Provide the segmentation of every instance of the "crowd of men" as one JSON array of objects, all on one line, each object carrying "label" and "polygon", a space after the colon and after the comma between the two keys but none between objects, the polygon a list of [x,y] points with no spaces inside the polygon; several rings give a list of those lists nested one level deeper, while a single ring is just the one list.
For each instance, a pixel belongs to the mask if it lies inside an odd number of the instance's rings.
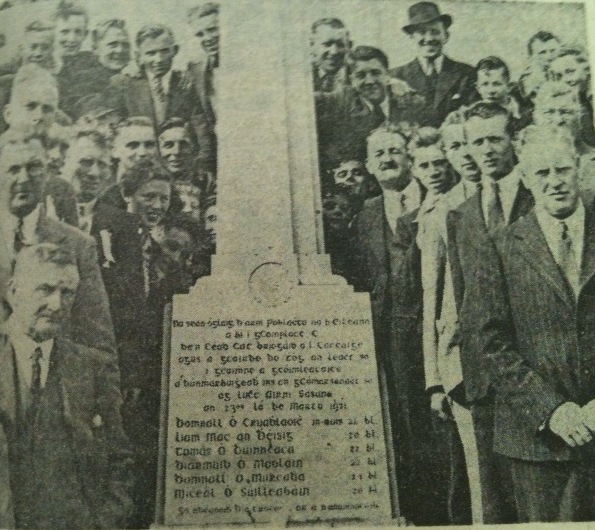
[{"label": "crowd of men", "polygon": [[416,525],[593,520],[595,466],[593,436],[595,429],[594,321],[595,261],[593,202],[595,145],[591,83],[587,58],[581,48],[564,43],[551,32],[539,31],[527,42],[528,64],[519,79],[512,79],[505,58],[489,56],[470,66],[446,55],[453,18],[430,1],[409,6],[407,23],[402,29],[415,43],[417,57],[395,69],[384,52],[372,46],[352,44],[347,26],[337,18],[318,19],[310,29],[326,247],[335,273],[344,276],[356,289],[370,292],[379,370],[384,373],[396,460],[399,504],[403,517]]},{"label": "crowd of men", "polygon": [[60,1],[52,19],[28,23],[19,41],[19,56],[0,67],[0,300],[0,366],[0,528],[148,528],[155,516],[164,310],[174,294],[187,292],[199,277],[210,273],[210,259],[215,250],[216,192],[215,80],[218,66],[218,5],[210,3],[190,9],[187,20],[196,39],[189,43],[205,59],[191,61],[183,70],[173,67],[179,48],[171,27],[150,23],[131,36],[123,19],[110,19],[91,26],[86,9],[74,2]]}]

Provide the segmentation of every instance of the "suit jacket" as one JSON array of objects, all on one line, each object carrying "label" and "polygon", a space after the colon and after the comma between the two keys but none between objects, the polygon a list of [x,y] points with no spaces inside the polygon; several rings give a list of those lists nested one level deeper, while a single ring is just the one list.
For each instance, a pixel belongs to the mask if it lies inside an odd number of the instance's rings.
[{"label": "suit jacket", "polygon": [[78,227],[78,217],[76,192],[71,184],[59,176],[51,176],[46,180],[44,192],[46,215],[75,227]]},{"label": "suit jacket", "polygon": [[[316,112],[318,132],[318,141],[321,160],[343,160],[353,159],[364,160],[366,156],[366,140],[369,134],[383,123],[373,112],[352,86],[345,86],[342,90],[326,93],[316,93]],[[386,117],[388,121],[396,125],[401,125],[406,129],[418,124],[423,118],[423,98],[413,93],[397,96],[389,92],[389,107],[390,115]]]},{"label": "suit jacket", "polygon": [[478,266],[475,279],[469,285],[469,303],[474,306],[475,322],[474,332],[481,356],[485,356],[496,392],[495,431],[494,450],[512,458],[537,461],[569,460],[587,456],[592,463],[594,444],[574,451],[560,439],[542,427],[560,404],[569,401],[582,405],[595,398],[595,222],[592,209],[587,209],[585,225],[585,241],[578,299],[552,256],[534,212],[496,233],[493,243],[485,251],[485,258]]},{"label": "suit jacket", "polygon": [[111,206],[96,204],[93,213],[90,235],[96,240],[98,264],[107,293],[119,357],[122,388],[135,387],[134,379],[142,362],[142,341],[144,314],[144,280],[142,246],[140,235],[140,222],[136,216]]},{"label": "suit jacket", "polygon": [[3,425],[2,415],[0,417],[0,528],[14,528],[14,515],[12,503],[12,495],[10,483],[9,462],[9,453],[8,440]]},{"label": "suit jacket", "polygon": [[[123,432],[120,413],[121,399],[118,383],[118,371],[111,357],[103,352],[58,337],[55,341],[49,368],[57,376],[61,403],[59,412],[68,430],[67,434],[72,456],[76,459],[74,469],[78,470],[77,477],[64,477],[61,470],[55,470],[55,484],[47,484],[47,488],[62,488],[65,478],[72,479],[80,485],[86,503],[99,528],[113,528],[123,524],[130,509],[129,489],[131,456],[126,438]],[[10,447],[17,443],[19,414],[15,373],[15,359],[10,340],[3,332],[0,336],[0,417]],[[44,437],[44,432],[36,432],[37,436]],[[45,393],[40,405],[44,407]],[[72,493],[80,496],[80,490]]]},{"label": "suit jacket", "polygon": [[[98,264],[95,242],[79,230],[64,223],[40,215],[36,236],[39,243],[52,243],[66,247],[73,253],[76,258],[80,280],[72,312],[72,316],[69,328],[66,333],[78,343],[109,352],[115,353],[115,343],[107,296],[102,280]],[[4,235],[0,232],[0,297],[4,300],[10,278],[12,274],[12,266],[11,259],[13,242],[4,240]],[[2,322],[9,315],[5,305],[4,309],[0,315]]]},{"label": "suit jacket", "polygon": [[424,73],[417,58],[410,62],[391,71],[391,75],[406,82],[419,94],[425,98],[424,118],[420,125],[427,126],[439,127],[447,115],[456,110],[463,104],[467,104],[474,88],[475,76],[473,67],[467,64],[458,62],[444,56],[441,72],[438,77],[434,98],[430,101],[428,94],[428,88],[427,77]]},{"label": "suit jacket", "polygon": [[[167,98],[165,120],[173,117],[177,117],[189,122],[197,138],[201,151],[200,157],[204,159],[213,159],[212,131],[200,99],[199,90],[188,73],[174,70],[170,78],[170,84]],[[109,87],[106,92],[106,96],[123,117],[144,116],[150,118],[153,122],[156,130],[160,125],[155,115],[149,82],[146,76],[142,72],[135,76],[120,73],[111,78]]]},{"label": "suit jacket", "polygon": [[[481,207],[481,193],[476,193],[458,208],[448,213],[447,220],[448,254],[459,320],[462,327],[461,360],[467,398],[470,402],[480,400],[488,396],[491,384],[482,359],[478,357],[477,347],[470,339],[471,335],[467,331],[473,328],[477,315],[465,305],[466,297],[466,286],[475,276],[478,263],[485,259],[485,250],[491,237],[486,228]],[[513,222],[528,214],[534,204],[532,194],[520,183],[509,221]]]}]

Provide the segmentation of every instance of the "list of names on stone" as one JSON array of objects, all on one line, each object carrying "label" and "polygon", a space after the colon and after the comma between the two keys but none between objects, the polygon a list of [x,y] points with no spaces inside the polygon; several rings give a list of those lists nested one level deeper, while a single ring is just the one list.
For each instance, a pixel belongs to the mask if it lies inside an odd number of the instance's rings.
[{"label": "list of names on stone", "polygon": [[376,364],[369,318],[349,317],[341,312],[321,318],[301,315],[275,316],[267,318],[243,316],[187,319],[174,313],[171,348],[165,496],[165,523],[172,525],[194,524],[261,523],[281,520],[308,521],[359,519],[385,521],[390,519],[389,498],[385,448]]}]

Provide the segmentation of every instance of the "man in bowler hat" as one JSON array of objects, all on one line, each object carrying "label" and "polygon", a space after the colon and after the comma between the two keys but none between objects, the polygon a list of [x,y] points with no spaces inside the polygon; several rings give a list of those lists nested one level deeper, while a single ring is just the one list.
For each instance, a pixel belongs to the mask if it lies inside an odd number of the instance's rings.
[{"label": "man in bowler hat", "polygon": [[404,80],[413,89],[425,98],[426,112],[424,125],[439,127],[447,115],[456,110],[470,98],[474,84],[474,70],[470,65],[452,60],[443,53],[443,49],[449,38],[449,29],[453,21],[450,15],[441,13],[437,5],[431,2],[420,2],[411,6],[408,11],[409,23],[402,28],[417,45],[417,57],[409,63],[394,69],[391,73],[394,77]]}]

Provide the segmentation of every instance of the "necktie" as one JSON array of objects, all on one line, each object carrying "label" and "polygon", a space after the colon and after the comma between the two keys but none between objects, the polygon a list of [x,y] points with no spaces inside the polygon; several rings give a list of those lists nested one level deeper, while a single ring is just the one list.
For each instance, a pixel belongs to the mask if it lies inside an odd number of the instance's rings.
[{"label": "necktie", "polygon": [[387,118],[383,110],[380,105],[381,104],[374,104],[373,108],[374,126],[375,128],[380,126],[385,122]]},{"label": "necktie", "polygon": [[497,182],[491,182],[491,194],[488,206],[488,229],[491,233],[498,227],[505,224],[504,213],[500,196],[499,185]]},{"label": "necktie", "polygon": [[155,261],[155,249],[154,247],[155,243],[151,236],[148,234],[142,247],[145,277],[145,295],[148,296],[151,290],[157,282],[157,271]]},{"label": "necktie", "polygon": [[428,90],[428,103],[433,104],[435,98],[436,92],[436,88],[438,79],[438,75],[434,61],[435,60],[428,60],[427,76]]},{"label": "necktie", "polygon": [[160,125],[165,119],[166,111],[166,99],[161,77],[153,77],[152,80],[154,101],[155,115],[157,121]]},{"label": "necktie", "polygon": [[560,232],[559,237],[559,245],[558,254],[559,264],[575,294],[578,294],[579,282],[579,270],[575,256],[572,240],[566,222],[560,220],[559,225]]},{"label": "necktie", "polygon": [[14,251],[15,255],[19,253],[25,245],[23,230],[24,220],[19,217],[18,219],[17,226],[15,231],[14,246]]},{"label": "necktie", "polygon": [[32,361],[32,375],[30,391],[31,393],[31,401],[29,409],[29,413],[34,417],[39,407],[41,396],[41,392],[42,388],[41,383],[41,360],[43,356],[42,348],[36,347],[31,357]]}]

